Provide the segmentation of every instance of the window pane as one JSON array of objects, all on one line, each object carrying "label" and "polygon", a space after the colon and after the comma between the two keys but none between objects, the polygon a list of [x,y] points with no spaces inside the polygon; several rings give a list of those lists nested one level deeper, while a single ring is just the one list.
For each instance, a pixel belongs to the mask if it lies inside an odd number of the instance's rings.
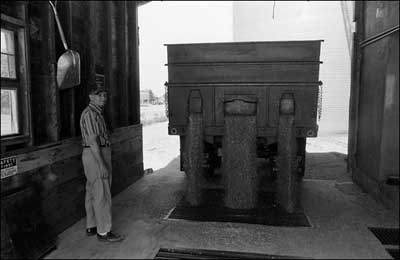
[{"label": "window pane", "polygon": [[7,55],[3,54],[1,54],[1,77],[5,78],[9,78],[10,77],[9,70],[8,58]]},{"label": "window pane", "polygon": [[17,91],[15,90],[7,90],[1,89],[1,136],[13,134],[17,134],[19,131],[18,127],[17,104]]},{"label": "window pane", "polygon": [[14,47],[14,32],[9,30],[3,29],[2,27],[1,32],[1,52],[4,53],[11,54],[15,54]]},{"label": "window pane", "polygon": [[3,28],[1,30],[1,77],[4,78],[10,78],[14,79],[16,78],[15,49],[15,44],[14,31],[8,30],[7,30]]},{"label": "window pane", "polygon": [[9,72],[9,77],[14,79],[16,78],[15,61],[15,56],[8,56]]},{"label": "window pane", "polygon": [[4,54],[7,50],[6,38],[6,34],[2,28],[1,31],[1,50],[2,54],[4,51]]}]

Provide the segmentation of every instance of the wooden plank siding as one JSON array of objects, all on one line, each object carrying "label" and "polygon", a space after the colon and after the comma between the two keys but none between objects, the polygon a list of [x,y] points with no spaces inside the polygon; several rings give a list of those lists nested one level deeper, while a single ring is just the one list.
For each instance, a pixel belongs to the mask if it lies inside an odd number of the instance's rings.
[{"label": "wooden plank siding", "polygon": [[[8,178],[2,179],[1,184],[2,195],[11,193],[27,183],[33,183],[39,187],[42,204],[42,209],[46,217],[46,221],[51,227],[60,232],[84,216],[84,204],[83,206],[85,180],[81,158],[82,150],[80,138],[76,138],[64,143],[30,152],[17,155],[18,174]],[[142,176],[143,172],[142,139],[142,129],[141,125],[133,125],[128,127],[118,128],[111,137],[113,177],[112,194],[116,194],[131,184]]]},{"label": "wooden plank siding", "polygon": [[[129,87],[128,85],[129,93],[129,97],[134,100],[139,99],[140,101],[139,78],[139,65],[135,63],[139,61],[139,48],[129,48]],[[128,34],[128,46],[139,46],[138,37],[139,39],[138,30],[138,16],[137,1],[127,1],[127,9],[130,15],[128,17],[128,32],[133,32]],[[136,124],[140,123],[140,102],[132,102],[132,100],[128,100],[129,108],[129,124]]]},{"label": "wooden plank siding", "polygon": [[105,72],[105,82],[108,93],[109,91],[108,97],[108,101],[105,112],[109,121],[110,126],[113,130],[116,127],[115,120],[109,120],[115,112],[115,87],[111,87],[111,85],[115,85],[115,78],[114,73],[115,75],[114,69],[116,65],[115,63],[113,64],[114,58],[113,60],[113,55],[115,55],[116,48],[113,44],[113,34],[115,34],[115,27],[113,28],[112,16],[115,12],[114,4],[108,0],[105,4],[105,13],[106,11],[105,18],[105,35],[106,39],[105,44],[106,57]]},{"label": "wooden plank siding", "polygon": [[119,91],[120,95],[120,123],[124,126],[128,124],[128,80],[128,76],[129,71],[128,66],[128,57],[127,59],[128,51],[128,46],[127,39],[128,41],[127,32],[127,17],[126,2],[119,2],[119,11],[118,15],[119,19],[117,26],[119,33],[119,41],[120,45],[118,58],[121,62],[120,67],[122,68],[120,71],[120,79],[121,79]]},{"label": "wooden plank siding", "polygon": [[50,5],[44,5],[39,2],[32,2],[29,6],[30,21],[36,23],[40,31],[38,36],[30,37],[31,76],[32,110],[32,121],[36,123],[32,125],[35,144],[41,144],[59,141],[60,130],[59,109],[59,95],[56,82],[56,66],[55,35],[56,31],[54,19]]}]

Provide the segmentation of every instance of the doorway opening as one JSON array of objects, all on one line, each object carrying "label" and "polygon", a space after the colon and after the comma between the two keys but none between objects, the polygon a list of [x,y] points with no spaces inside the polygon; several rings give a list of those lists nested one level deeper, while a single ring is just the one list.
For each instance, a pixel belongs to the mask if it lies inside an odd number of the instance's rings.
[{"label": "doorway opening", "polygon": [[179,2],[151,2],[139,7],[140,67],[141,102],[141,117],[143,126],[143,141],[144,167],[156,169],[164,167],[174,158],[179,157],[179,136],[168,136],[168,129],[166,89],[164,83],[168,81],[166,48],[163,44],[248,41],[280,41],[323,40],[321,52],[320,80],[324,83],[320,91],[319,127],[318,138],[307,138],[307,151],[314,153],[337,152],[346,157],[347,153],[348,125],[350,84],[352,33],[354,29],[353,20],[354,1],[313,2],[307,1],[226,1],[183,1]]}]

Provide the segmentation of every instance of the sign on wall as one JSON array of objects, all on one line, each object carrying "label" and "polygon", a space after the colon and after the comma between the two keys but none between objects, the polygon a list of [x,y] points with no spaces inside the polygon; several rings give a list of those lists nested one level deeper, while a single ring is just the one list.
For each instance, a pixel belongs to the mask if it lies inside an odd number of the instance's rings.
[{"label": "sign on wall", "polygon": [[1,158],[1,179],[15,175],[17,172],[17,166],[16,157],[14,156],[15,157]]},{"label": "sign on wall", "polygon": [[105,76],[102,74],[95,74],[95,81],[98,87],[106,88],[105,87]]}]

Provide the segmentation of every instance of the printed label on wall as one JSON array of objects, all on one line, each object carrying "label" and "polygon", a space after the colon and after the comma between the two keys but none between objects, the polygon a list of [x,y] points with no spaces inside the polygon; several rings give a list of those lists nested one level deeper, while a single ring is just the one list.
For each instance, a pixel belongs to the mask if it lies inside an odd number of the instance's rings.
[{"label": "printed label on wall", "polygon": [[95,74],[95,81],[98,87],[106,88],[105,87],[105,76],[101,74]]},{"label": "printed label on wall", "polygon": [[16,157],[14,156],[15,157],[1,158],[1,179],[15,175],[17,172],[17,168]]}]

